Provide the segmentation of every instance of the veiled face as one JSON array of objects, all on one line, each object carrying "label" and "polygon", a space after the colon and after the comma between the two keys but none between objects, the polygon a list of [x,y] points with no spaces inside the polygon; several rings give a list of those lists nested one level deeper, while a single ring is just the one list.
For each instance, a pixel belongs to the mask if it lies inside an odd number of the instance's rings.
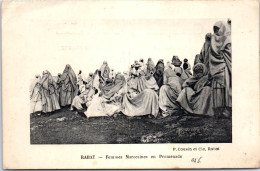
[{"label": "veiled face", "polygon": [[225,31],[225,29],[224,25],[222,21],[218,21],[220,22],[216,22],[213,28],[214,32],[217,36],[223,36]]},{"label": "veiled face", "polygon": [[211,33],[207,33],[205,37],[206,42],[207,41],[210,41],[211,39]]},{"label": "veiled face", "polygon": [[204,76],[205,69],[205,65],[201,63],[199,63],[195,65],[193,69],[194,77],[198,79]]},{"label": "veiled face", "polygon": [[43,75],[47,74],[46,75],[49,73],[48,72],[46,69],[44,72],[43,70]]}]

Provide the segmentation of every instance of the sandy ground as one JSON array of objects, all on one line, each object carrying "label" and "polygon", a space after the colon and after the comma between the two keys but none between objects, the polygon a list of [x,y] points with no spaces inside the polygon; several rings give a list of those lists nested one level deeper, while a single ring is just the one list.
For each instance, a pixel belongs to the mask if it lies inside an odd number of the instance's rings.
[{"label": "sandy ground", "polygon": [[65,108],[57,111],[49,116],[43,114],[41,115],[34,114],[30,116],[30,130],[31,144],[116,144],[120,143],[124,144],[137,143],[232,143],[232,119],[218,119],[210,117],[196,115],[180,114],[163,118],[134,117],[130,118],[120,114],[115,117],[86,118],[81,115],[84,113],[77,114]]}]

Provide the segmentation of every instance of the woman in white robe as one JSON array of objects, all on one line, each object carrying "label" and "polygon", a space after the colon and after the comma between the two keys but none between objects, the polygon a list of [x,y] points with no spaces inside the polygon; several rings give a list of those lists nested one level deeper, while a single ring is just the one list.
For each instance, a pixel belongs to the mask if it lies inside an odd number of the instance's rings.
[{"label": "woman in white robe", "polygon": [[122,96],[126,93],[124,93],[125,88],[123,87],[109,99],[107,99],[100,95],[99,93],[94,95],[92,100],[88,103],[88,108],[86,112],[84,112],[87,118],[94,117],[111,116],[121,111]]},{"label": "woman in white robe", "polygon": [[46,70],[44,72],[43,70],[43,75],[41,80],[40,83],[41,87],[42,101],[42,111],[45,113],[49,113],[60,109],[60,107],[56,92],[56,84],[50,72]]},{"label": "woman in white robe", "polygon": [[131,89],[124,95],[123,99],[122,108],[122,112],[124,115],[132,117],[135,116],[154,115],[152,116],[157,117],[159,110],[158,97],[157,93],[153,90],[149,89],[146,89],[139,93],[135,90]]},{"label": "woman in white robe", "polygon": [[40,83],[41,79],[40,75],[36,75],[35,77],[37,77],[32,81],[30,89],[30,113],[40,112],[42,111],[42,107],[41,92],[41,87]]},{"label": "woman in white robe", "polygon": [[145,72],[139,68],[138,71],[137,76],[138,74],[137,83],[137,90],[140,92],[144,90],[145,89],[154,89],[152,90],[156,91],[160,88],[159,87],[155,79],[151,73],[149,73],[145,74]]},{"label": "woman in white robe", "polygon": [[194,67],[193,71],[194,75],[193,77],[186,80],[183,85],[184,88],[179,95],[177,101],[181,106],[183,109],[192,114],[207,115],[212,116],[214,115],[213,108],[212,89],[210,86],[210,82],[208,79],[207,70],[204,64],[200,63],[199,63],[194,66]]}]

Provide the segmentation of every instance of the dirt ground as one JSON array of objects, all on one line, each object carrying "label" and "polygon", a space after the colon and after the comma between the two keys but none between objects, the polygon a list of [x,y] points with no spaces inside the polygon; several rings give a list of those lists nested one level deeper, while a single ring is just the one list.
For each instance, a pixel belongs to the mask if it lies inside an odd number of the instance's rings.
[{"label": "dirt ground", "polygon": [[30,116],[30,130],[31,144],[116,144],[123,143],[121,144],[140,143],[232,143],[232,119],[218,119],[210,117],[195,115],[190,115],[181,113],[177,115],[171,116],[164,118],[134,117],[127,117],[122,114],[118,114],[117,117],[110,117],[88,118],[84,117],[83,113],[75,114],[75,112],[69,111],[65,108],[50,115],[50,116],[42,114],[43,115],[34,114]]}]

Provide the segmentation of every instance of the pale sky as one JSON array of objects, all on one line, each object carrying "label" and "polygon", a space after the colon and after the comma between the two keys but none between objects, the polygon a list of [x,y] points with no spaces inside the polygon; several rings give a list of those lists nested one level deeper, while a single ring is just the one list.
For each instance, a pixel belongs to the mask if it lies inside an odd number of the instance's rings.
[{"label": "pale sky", "polygon": [[[108,61],[109,66],[116,71],[126,71],[133,62],[142,58],[146,61],[150,56],[156,64],[159,59],[164,59],[164,62],[171,61],[172,55],[177,55],[182,60],[186,57],[192,66],[195,55],[199,54],[204,42],[206,33],[212,32],[213,24],[219,20],[213,19],[192,20],[182,19],[178,20],[142,19],[135,20],[129,19],[124,20],[120,19],[118,20],[93,20],[74,23],[72,21],[66,21],[57,28],[57,24],[51,21],[45,24],[47,28],[35,28],[37,43],[37,48],[40,56],[45,54],[49,56],[53,54],[53,61],[47,61],[40,57],[41,62],[34,74],[40,73],[45,69],[49,70],[54,75],[62,72],[66,64],[70,64],[76,73],[81,69],[85,75],[99,68],[104,60]],[[49,42],[48,36],[53,37]],[[49,35],[46,37],[41,35]],[[44,32],[43,34],[38,32]]]},{"label": "pale sky", "polygon": [[49,70],[53,76],[63,72],[66,64],[70,64],[76,74],[81,69],[86,76],[89,72],[93,72],[101,66],[104,60],[108,61],[109,66],[116,71],[127,71],[130,65],[136,60],[142,58],[146,61],[150,56],[156,64],[159,59],[164,59],[165,64],[172,59],[172,55],[177,55],[182,60],[186,57],[192,66],[196,54],[199,54],[205,40],[205,35],[210,32],[213,32],[213,25],[220,19],[150,19],[112,18],[114,19],[89,17],[88,15],[75,15],[76,11],[72,14],[67,11],[61,11],[59,15],[55,15],[55,7],[44,11],[44,13],[38,10],[32,11],[28,15],[24,14],[18,20],[28,29],[24,29],[17,34],[21,34],[21,38],[28,47],[22,51],[23,58],[31,60],[26,67],[29,67],[32,77],[37,74],[42,74],[42,70]]}]

